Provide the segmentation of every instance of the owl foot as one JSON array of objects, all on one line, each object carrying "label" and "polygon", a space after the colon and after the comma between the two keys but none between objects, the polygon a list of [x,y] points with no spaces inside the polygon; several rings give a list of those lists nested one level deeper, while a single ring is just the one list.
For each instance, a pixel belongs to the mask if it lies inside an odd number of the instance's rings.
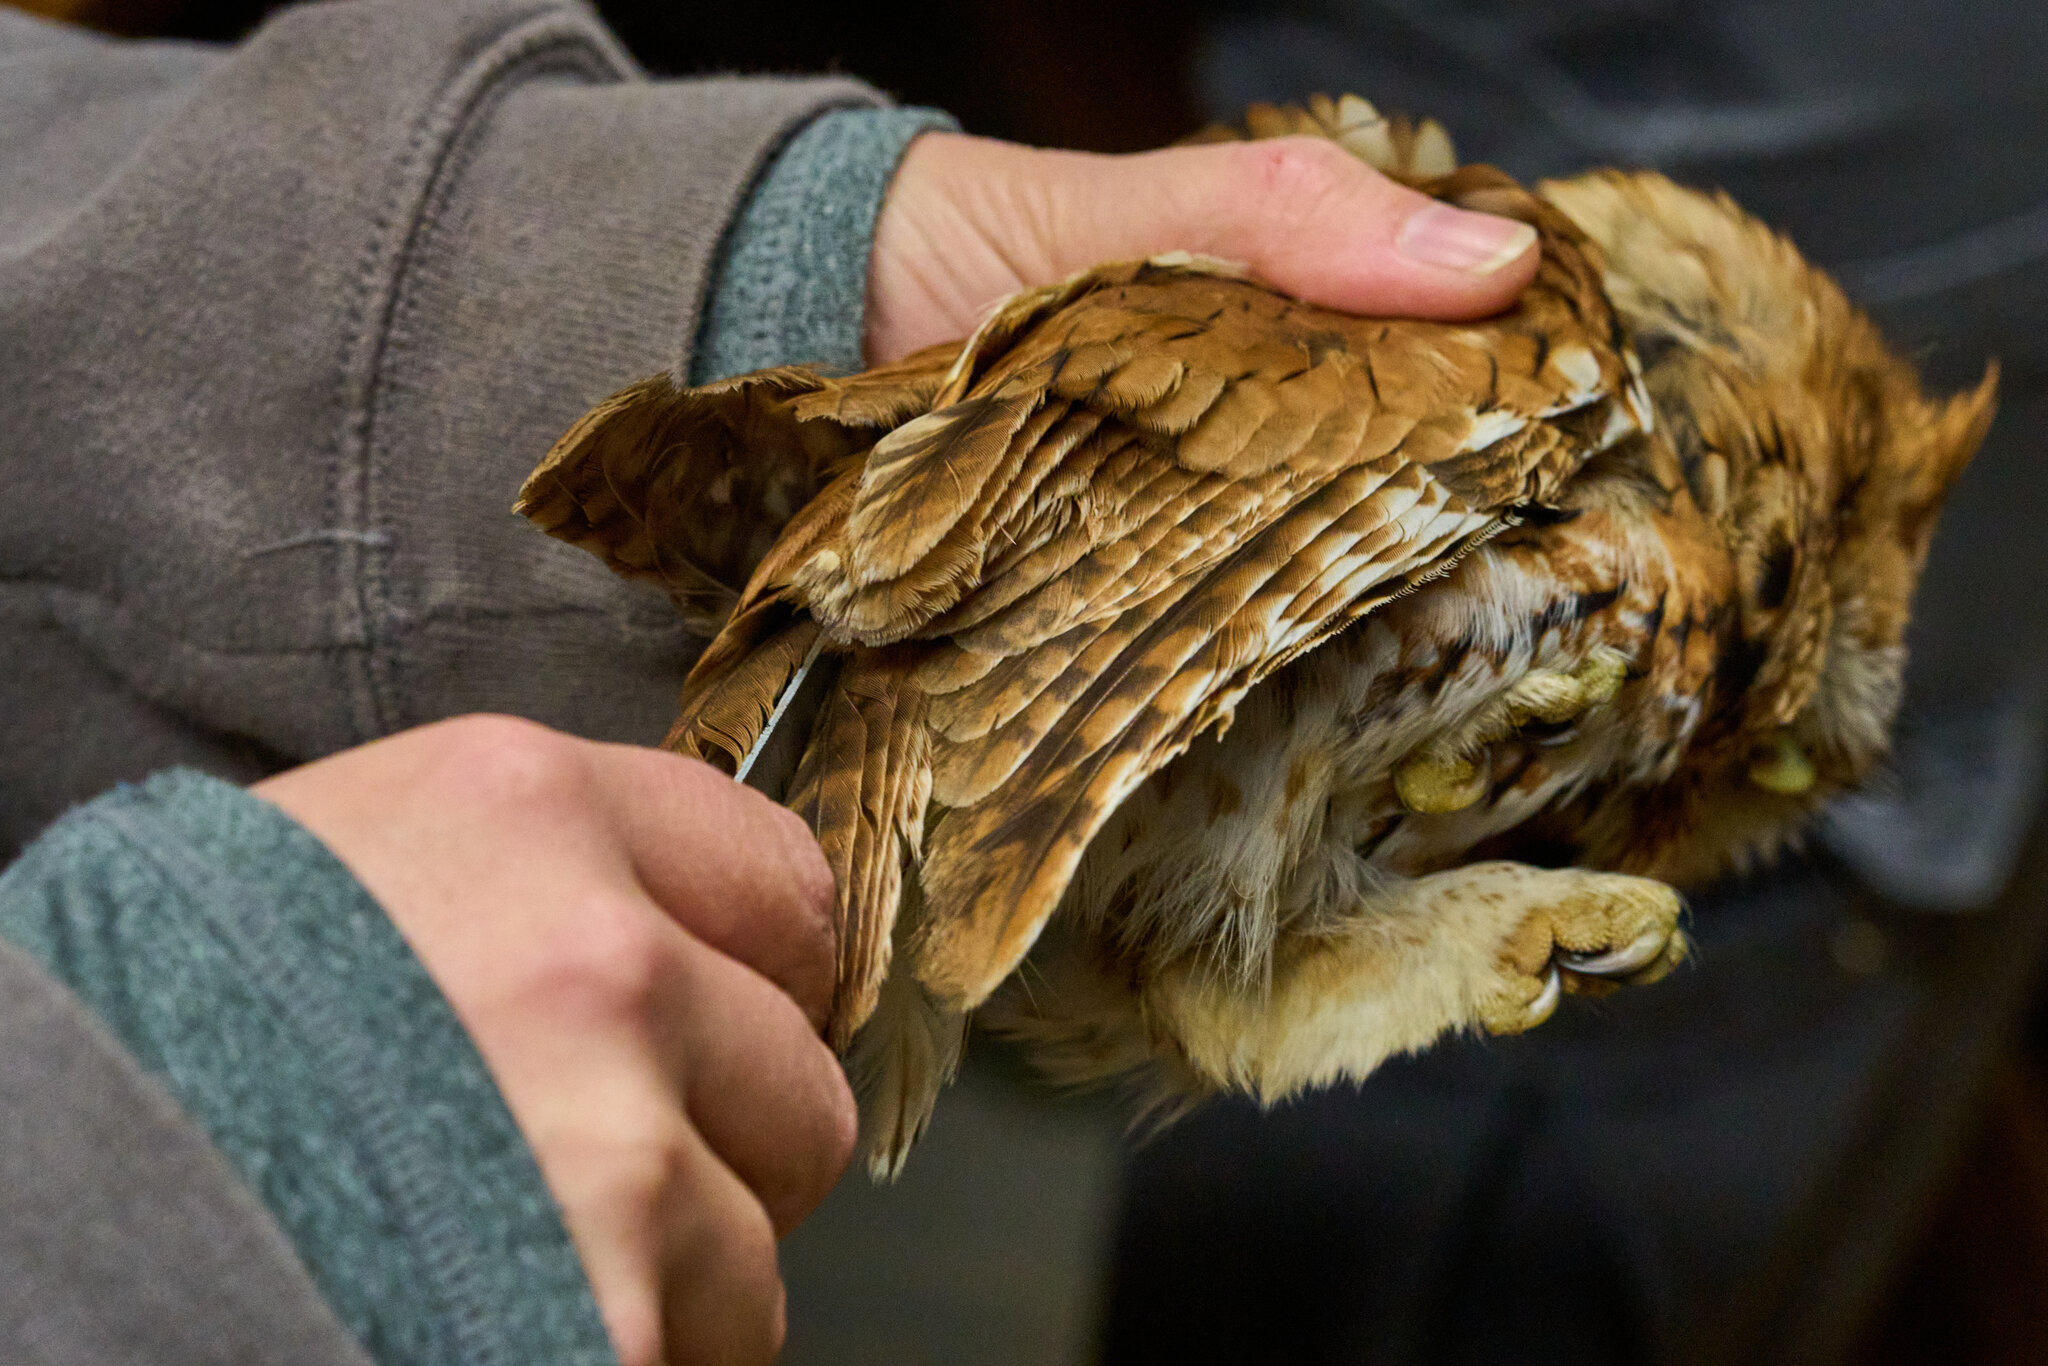
[{"label": "owl foot", "polygon": [[1464,810],[1484,796],[1490,786],[1491,766],[1485,747],[1534,725],[1557,727],[1569,724],[1587,711],[1612,699],[1627,677],[1628,659],[1619,650],[1598,646],[1571,671],[1539,669],[1527,673],[1467,725],[1410,756],[1395,772],[1396,792],[1408,810],[1427,815]]},{"label": "owl foot", "polygon": [[[1445,1034],[1479,1025],[1495,1033],[1516,1033],[1543,1021],[1566,991],[1587,992],[1660,977],[1684,958],[1687,944],[1677,928],[1680,901],[1667,885],[1636,877],[1489,860],[1399,882],[1355,907],[1336,932],[1284,935],[1276,946],[1270,978],[1251,985],[1179,960],[1145,983],[1140,1002],[1129,1001],[1128,978],[1109,972],[1100,991],[1080,991],[1064,976],[1059,991],[1038,991],[1028,1043],[1069,1083],[1137,1070],[1148,1053],[1163,1061],[1154,1073],[1169,1092],[1243,1091],[1270,1102],[1343,1078],[1363,1078],[1388,1057],[1425,1047]],[[1123,1002],[1115,1011],[1099,1008],[1104,1000]]]},{"label": "owl foot", "polygon": [[1497,983],[1481,998],[1478,1020],[1493,1034],[1509,1034],[1531,1029],[1551,1016],[1564,991],[1599,996],[1625,985],[1650,983],[1668,974],[1688,953],[1687,939],[1676,927],[1681,904],[1674,890],[1650,879],[1573,870],[1531,871],[1537,899],[1502,943],[1496,965]]}]

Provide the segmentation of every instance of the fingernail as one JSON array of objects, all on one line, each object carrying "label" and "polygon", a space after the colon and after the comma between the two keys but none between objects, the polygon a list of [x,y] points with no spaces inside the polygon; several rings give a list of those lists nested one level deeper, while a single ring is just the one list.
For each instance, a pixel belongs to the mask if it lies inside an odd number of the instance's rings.
[{"label": "fingernail", "polygon": [[1447,204],[1433,203],[1412,214],[1399,230],[1394,242],[1396,253],[1409,260],[1431,266],[1453,269],[1476,275],[1489,275],[1520,257],[1537,237],[1534,228],[1528,224],[1490,214],[1463,210]]}]

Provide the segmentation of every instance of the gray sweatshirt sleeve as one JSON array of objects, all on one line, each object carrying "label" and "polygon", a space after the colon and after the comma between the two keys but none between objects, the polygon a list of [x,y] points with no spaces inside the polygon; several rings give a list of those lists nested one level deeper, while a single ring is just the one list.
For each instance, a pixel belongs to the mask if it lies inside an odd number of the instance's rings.
[{"label": "gray sweatshirt sleeve", "polygon": [[[30,1334],[38,1321],[53,1353],[105,1345],[109,1327],[88,1310],[95,1301],[127,1303],[148,1289],[188,1306],[191,1317],[232,1316],[240,1277],[295,1286],[294,1331],[332,1338],[335,1318],[380,1366],[481,1366],[533,1362],[599,1366],[614,1360],[577,1258],[542,1176],[473,1045],[393,924],[324,846],[274,807],[238,788],[186,770],[114,792],[65,816],[0,877],[0,935],[65,984],[199,1126],[291,1241],[305,1272],[294,1277],[292,1258],[183,1138],[159,1152],[121,1139],[136,1130],[176,1131],[175,1112],[84,1030],[52,1030],[53,987],[2,955],[0,973],[24,982],[0,1002],[0,1036],[21,1045],[0,1061],[9,1130],[0,1140],[0,1212],[13,1238],[45,1249],[24,1266],[0,1258],[0,1344]],[[136,1360],[169,1361],[184,1337],[204,1341],[206,1324],[186,1321],[151,1330],[147,1315],[125,1314]],[[55,1164],[35,1138],[53,1123],[108,1151]],[[232,1227],[240,1250],[179,1262],[175,1250],[220,1223]],[[110,1224],[146,1255],[122,1265],[92,1248]],[[67,1278],[36,1274],[51,1250],[75,1268]],[[301,1360],[288,1339],[246,1360]],[[14,1081],[63,1069],[73,1077],[67,1088]],[[303,1286],[307,1273],[334,1317]]]},{"label": "gray sweatshirt sleeve", "polygon": [[0,1356],[38,1366],[182,1366],[289,1361],[295,1366],[369,1366],[359,1344],[338,1322],[276,1223],[157,1079],[146,1074],[83,1005],[20,950],[0,939]]},{"label": "gray sweatshirt sleeve", "polygon": [[[174,762],[241,779],[445,714],[509,710],[593,737],[652,740],[666,728],[677,683],[697,648],[664,598],[536,532],[508,511],[522,477],[583,408],[626,382],[669,365],[695,371],[857,355],[860,292],[873,209],[904,142],[931,117],[883,113],[875,92],[844,78],[644,81],[592,14],[567,0],[361,0],[290,8],[235,51],[105,40],[0,10],[0,659],[0,858],[71,801]],[[761,176],[794,136],[830,110],[877,110],[872,120],[828,120],[784,174]],[[774,274],[798,259],[831,297],[794,309]],[[727,233],[757,188],[753,232]],[[703,327],[714,280],[725,303],[718,325]]]}]

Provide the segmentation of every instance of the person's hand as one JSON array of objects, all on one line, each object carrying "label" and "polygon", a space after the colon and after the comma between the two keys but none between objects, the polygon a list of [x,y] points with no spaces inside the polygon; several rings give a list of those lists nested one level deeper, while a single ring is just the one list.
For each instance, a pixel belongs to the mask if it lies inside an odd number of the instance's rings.
[{"label": "person's hand", "polygon": [[704,764],[658,751],[582,741],[512,718],[469,717],[416,729],[285,773],[253,788],[317,835],[380,902],[438,984],[480,1050],[562,1210],[624,1366],[767,1363],[780,1348],[784,1304],[774,1241],[822,1200],[851,1158],[856,1111],[839,1066],[818,1036],[833,985],[832,879],[821,854],[798,818]]},{"label": "person's hand", "polygon": [[1180,147],[1121,157],[1045,150],[954,134],[927,133],[912,143],[893,178],[878,220],[869,271],[866,347],[870,364],[886,363],[928,345],[967,336],[993,302],[1023,287],[1054,282],[1101,262],[1182,249],[1243,263],[1257,279],[1305,300],[1348,312],[1454,319],[1477,317],[1502,309],[1534,278],[1536,234],[1525,224],[1453,208],[1393,182],[1328,141],[1304,137]]}]

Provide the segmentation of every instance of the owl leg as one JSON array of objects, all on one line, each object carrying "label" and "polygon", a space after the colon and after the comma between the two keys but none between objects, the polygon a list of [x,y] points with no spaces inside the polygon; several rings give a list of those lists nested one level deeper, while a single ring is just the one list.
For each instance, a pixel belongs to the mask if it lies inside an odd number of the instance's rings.
[{"label": "owl leg", "polygon": [[1420,1049],[1450,1030],[1477,1027],[1498,1033],[1518,1032],[1546,1019],[1562,990],[1606,990],[1618,983],[1649,981],[1670,971],[1687,954],[1676,893],[1662,883],[1624,875],[1489,862],[1406,881],[1329,934],[1291,936],[1277,946],[1271,978],[1262,988],[1222,980],[1189,964],[1161,973],[1143,988],[1143,1014],[1155,1040],[1182,1055],[1176,1061],[1215,1086],[1248,1091],[1269,1102],[1344,1078],[1362,1078],[1392,1054]]}]

